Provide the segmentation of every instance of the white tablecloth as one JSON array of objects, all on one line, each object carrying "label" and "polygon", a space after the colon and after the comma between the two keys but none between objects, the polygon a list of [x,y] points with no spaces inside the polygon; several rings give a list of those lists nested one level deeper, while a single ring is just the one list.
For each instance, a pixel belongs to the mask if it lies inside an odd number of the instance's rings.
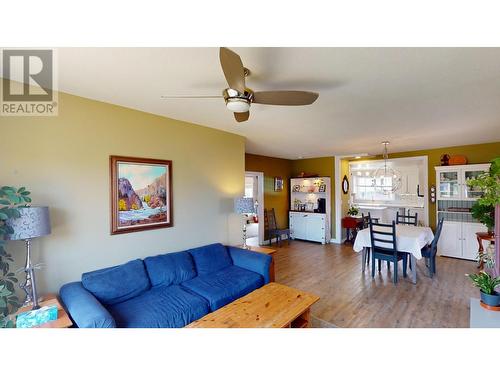
[{"label": "white tablecloth", "polygon": [[[417,259],[422,259],[421,248],[432,242],[434,235],[430,227],[425,227],[405,225],[396,225],[396,239],[398,251],[411,253]],[[358,232],[353,247],[356,252],[362,251],[364,247],[371,247],[370,233],[369,227]],[[377,230],[390,232],[390,228],[377,227]]]}]

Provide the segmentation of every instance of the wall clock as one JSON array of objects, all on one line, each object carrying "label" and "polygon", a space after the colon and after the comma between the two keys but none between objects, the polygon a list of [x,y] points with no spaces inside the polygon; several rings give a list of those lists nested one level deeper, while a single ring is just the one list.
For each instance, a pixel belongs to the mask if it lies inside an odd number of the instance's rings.
[{"label": "wall clock", "polygon": [[342,189],[344,194],[347,194],[349,190],[349,182],[346,175],[344,175],[342,182]]}]

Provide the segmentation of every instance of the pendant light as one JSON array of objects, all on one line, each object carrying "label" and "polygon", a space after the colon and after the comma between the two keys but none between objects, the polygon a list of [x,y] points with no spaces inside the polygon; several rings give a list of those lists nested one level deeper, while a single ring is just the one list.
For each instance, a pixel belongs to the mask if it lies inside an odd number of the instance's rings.
[{"label": "pendant light", "polygon": [[376,191],[387,195],[395,192],[401,187],[402,179],[401,173],[399,171],[387,166],[387,162],[388,156],[387,149],[388,141],[381,142],[384,146],[384,151],[383,155],[384,161],[384,166],[377,169],[373,176],[372,184]]}]

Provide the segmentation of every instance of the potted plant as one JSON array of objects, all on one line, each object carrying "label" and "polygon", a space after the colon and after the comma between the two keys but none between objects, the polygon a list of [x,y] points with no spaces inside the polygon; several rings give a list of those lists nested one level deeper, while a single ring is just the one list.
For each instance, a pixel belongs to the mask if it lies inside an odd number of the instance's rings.
[{"label": "potted plant", "polygon": [[6,222],[12,218],[17,218],[20,216],[18,208],[22,207],[31,202],[30,193],[23,187],[17,189],[13,187],[4,186],[0,188],[0,328],[7,327],[13,327],[13,323],[10,319],[10,315],[14,313],[21,305],[15,291],[15,285],[18,281],[13,271],[11,272],[10,267],[14,262],[13,256],[4,249],[6,243],[4,239],[5,235],[12,233],[13,229]]},{"label": "potted plant", "polygon": [[[495,250],[494,258],[495,260],[495,266],[492,270],[494,276],[500,276],[500,156],[491,161],[491,165],[489,171],[478,176],[478,177],[467,182],[472,187],[477,187],[481,189],[483,193],[482,197],[477,200],[477,205],[485,206],[489,209],[494,206],[494,222]],[[484,221],[485,215],[482,215]],[[480,209],[485,211],[487,209]]]},{"label": "potted plant", "polygon": [[475,202],[471,209],[471,213],[473,218],[477,220],[486,226],[488,231],[488,234],[493,235],[494,231],[495,221],[494,215],[495,211],[495,205],[485,205],[478,203],[480,202]]},{"label": "potted plant", "polygon": [[500,293],[495,291],[496,286],[500,285],[500,277],[493,278],[491,275],[486,272],[482,271],[476,274],[469,274],[467,275],[472,281],[474,285],[480,289],[481,301],[485,304],[489,306],[496,307],[500,306]]},{"label": "potted plant", "polygon": [[355,206],[350,206],[348,212],[347,210],[347,215],[353,217],[355,217],[359,215],[359,209]]}]

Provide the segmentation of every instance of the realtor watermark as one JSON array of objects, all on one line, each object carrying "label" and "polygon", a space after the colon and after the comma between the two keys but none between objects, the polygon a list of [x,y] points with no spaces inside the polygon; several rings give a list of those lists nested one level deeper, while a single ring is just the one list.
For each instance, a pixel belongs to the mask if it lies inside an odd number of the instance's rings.
[{"label": "realtor watermark", "polygon": [[56,59],[55,51],[52,49],[1,49],[1,65],[2,81],[0,99],[0,116],[56,116],[58,113],[58,105],[56,71],[55,67]]}]

